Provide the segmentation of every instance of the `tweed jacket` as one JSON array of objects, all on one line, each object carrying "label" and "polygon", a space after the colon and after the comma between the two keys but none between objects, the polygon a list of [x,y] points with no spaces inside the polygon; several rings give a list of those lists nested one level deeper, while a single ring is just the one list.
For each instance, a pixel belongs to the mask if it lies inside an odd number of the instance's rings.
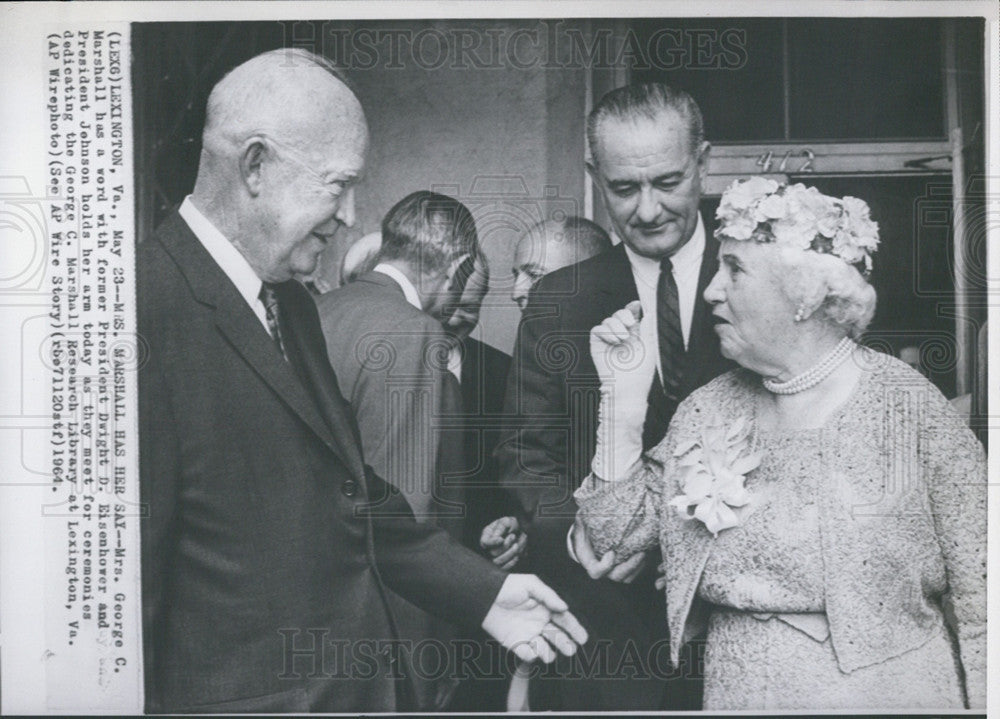
[{"label": "tweed jacket", "polygon": [[[906,365],[886,355],[865,351],[862,355],[870,366],[850,398],[824,426],[821,436],[818,509],[822,551],[825,612],[839,668],[848,673],[889,659],[922,645],[939,629],[944,606],[949,605],[965,677],[970,707],[985,707],[986,613],[986,466],[983,448],[933,385]],[[576,494],[582,520],[599,556],[612,547],[620,559],[660,543],[666,568],[666,597],[672,659],[676,662],[679,646],[703,626],[705,606],[697,596],[702,573],[713,547],[713,536],[699,520],[685,520],[667,503],[681,492],[676,477],[675,448],[697,437],[701,429],[716,416],[728,425],[741,416],[754,418],[757,394],[764,392],[756,375],[741,369],[723,375],[691,395],[680,407],[663,442],[633,466],[628,477],[615,483],[589,477]],[[742,531],[739,526],[721,531]]]}]

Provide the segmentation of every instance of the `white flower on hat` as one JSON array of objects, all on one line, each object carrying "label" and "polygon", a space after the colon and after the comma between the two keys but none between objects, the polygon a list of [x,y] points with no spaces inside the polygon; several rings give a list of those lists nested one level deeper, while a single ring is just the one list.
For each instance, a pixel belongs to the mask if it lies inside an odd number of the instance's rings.
[{"label": "white flower on hat", "polygon": [[775,242],[781,245],[835,255],[849,264],[863,267],[863,273],[870,272],[872,266],[871,255],[878,247],[878,225],[870,219],[869,206],[862,200],[849,196],[839,199],[822,194],[818,189],[800,184],[780,185],[772,179],[756,176],[734,182],[722,196],[716,216],[720,223],[715,236],[735,240],[755,239],[760,242]]},{"label": "white flower on hat", "polygon": [[758,176],[754,176],[745,180],[734,181],[724,196],[731,207],[737,210],[744,210],[748,208],[758,199],[762,196],[772,194],[779,188],[778,183],[770,179]]},{"label": "white flower on hat", "polygon": [[788,212],[787,202],[783,196],[775,194],[770,194],[762,198],[756,205],[756,217],[759,222],[784,218]]}]

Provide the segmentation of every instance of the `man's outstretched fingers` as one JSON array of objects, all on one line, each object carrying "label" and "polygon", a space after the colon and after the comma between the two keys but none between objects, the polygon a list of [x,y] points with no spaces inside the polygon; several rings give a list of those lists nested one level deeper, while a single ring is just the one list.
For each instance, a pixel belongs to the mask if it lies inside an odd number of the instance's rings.
[{"label": "man's outstretched fingers", "polygon": [[559,596],[556,592],[534,575],[525,575],[530,578],[530,583],[527,588],[530,596],[554,613],[561,612],[565,612],[568,608],[566,604]]},{"label": "man's outstretched fingers", "polygon": [[542,630],[542,636],[554,647],[561,653],[566,656],[572,656],[577,651],[577,645],[575,641],[567,635],[564,630],[552,623],[548,623]]},{"label": "man's outstretched fingers", "polygon": [[575,642],[580,645],[584,644],[588,639],[588,634],[586,630],[577,619],[570,611],[552,613],[550,622],[559,627]]},{"label": "man's outstretched fingers", "polygon": [[525,663],[530,663],[534,661],[538,658],[538,655],[534,648],[527,642],[519,642],[510,647],[510,649],[518,658],[520,660]]},{"label": "man's outstretched fingers", "polygon": [[534,650],[539,660],[547,664],[552,663],[556,657],[556,652],[546,639],[540,634],[531,639],[529,643]]}]

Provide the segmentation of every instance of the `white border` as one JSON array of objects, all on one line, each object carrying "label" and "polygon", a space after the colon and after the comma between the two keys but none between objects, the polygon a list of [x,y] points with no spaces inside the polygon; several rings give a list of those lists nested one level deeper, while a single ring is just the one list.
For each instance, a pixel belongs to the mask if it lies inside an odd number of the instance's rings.
[{"label": "white border", "polygon": [[[996,137],[1000,106],[997,90],[1000,79],[1000,48],[997,3],[960,0],[954,2],[825,0],[772,0],[765,4],[734,0],[697,3],[686,0],[634,0],[621,4],[575,0],[470,2],[459,0],[429,2],[392,0],[359,2],[334,0],[329,2],[167,2],[3,3],[0,13],[0,175],[24,175],[34,186],[44,187],[43,166],[30,150],[37,146],[42,125],[33,121],[40,113],[43,84],[37,74],[42,62],[38,39],[49,27],[87,22],[140,22],[308,19],[392,19],[630,17],[737,17],[741,16],[826,17],[982,17],[986,19],[986,101],[985,124],[987,170],[988,214],[993,224],[989,235],[990,366],[1000,354],[1000,147]],[[2,672],[2,712],[38,712],[45,695],[44,672],[38,670],[44,643],[42,603],[36,600],[44,588],[30,549],[41,545],[41,525],[17,510],[18,501],[7,501],[13,492],[2,484],[19,481],[15,476],[0,484],[0,567],[0,668]],[[1000,572],[996,559],[1000,550],[1000,458],[1000,425],[990,429],[993,454],[990,459],[990,566]],[[1000,687],[1000,641],[991,641],[989,661],[993,687]],[[1000,377],[990,381],[989,408],[1000,407]],[[989,598],[990,618],[1000,618],[1000,591],[993,590]],[[10,446],[10,432],[0,434],[0,457],[21,449]],[[990,696],[990,709],[1000,708],[1000,695],[995,689]],[[20,345],[4,343],[5,352],[20,352]],[[991,621],[989,635],[995,639],[999,634]]]}]

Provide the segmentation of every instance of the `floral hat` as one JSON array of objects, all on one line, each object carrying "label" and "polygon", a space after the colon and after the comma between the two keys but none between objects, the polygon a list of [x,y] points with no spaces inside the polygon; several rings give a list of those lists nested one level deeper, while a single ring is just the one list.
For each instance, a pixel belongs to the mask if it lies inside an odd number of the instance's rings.
[{"label": "floral hat", "polygon": [[848,196],[840,199],[822,194],[814,187],[807,187],[803,184],[785,185],[764,177],[755,176],[733,182],[723,194],[715,218],[721,222],[714,236],[723,239],[770,242],[836,256],[858,269],[867,278],[872,270],[871,253],[877,250],[879,239],[877,223],[870,219],[868,205],[863,200]]}]

